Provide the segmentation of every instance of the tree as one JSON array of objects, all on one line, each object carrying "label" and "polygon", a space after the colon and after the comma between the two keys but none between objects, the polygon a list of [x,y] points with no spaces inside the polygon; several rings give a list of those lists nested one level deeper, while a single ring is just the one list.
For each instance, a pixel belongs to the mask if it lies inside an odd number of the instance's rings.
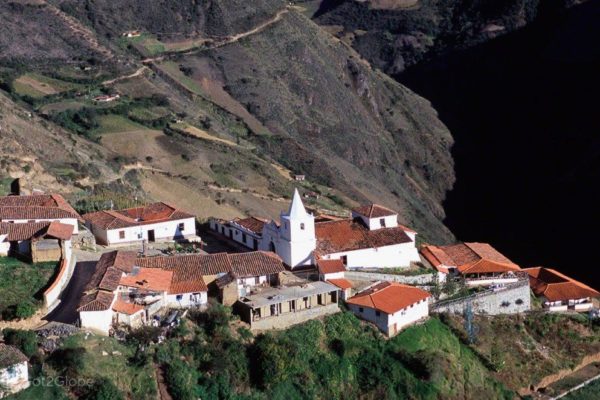
[{"label": "tree", "polygon": [[23,301],[16,306],[15,313],[15,317],[19,318],[20,319],[25,319],[30,317],[34,315],[36,311],[36,308],[34,304],[29,301]]},{"label": "tree", "polygon": [[122,400],[125,398],[120,391],[113,382],[105,378],[101,378],[95,382],[83,398],[85,400]]},{"label": "tree", "polygon": [[449,275],[448,275],[441,291],[450,296],[451,295],[455,293],[457,289],[457,285],[455,280],[453,276]]},{"label": "tree", "polygon": [[4,338],[5,343],[19,348],[27,357],[31,357],[37,352],[38,342],[36,333],[32,331],[13,329],[7,328],[2,331]]}]

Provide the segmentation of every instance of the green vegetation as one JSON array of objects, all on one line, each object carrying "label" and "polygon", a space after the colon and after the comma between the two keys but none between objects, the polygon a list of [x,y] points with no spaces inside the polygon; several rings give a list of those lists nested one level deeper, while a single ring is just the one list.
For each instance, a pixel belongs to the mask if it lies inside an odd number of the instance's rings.
[{"label": "green vegetation", "polygon": [[41,304],[39,293],[48,283],[54,273],[56,266],[54,262],[31,264],[25,263],[13,258],[7,257],[0,257],[0,312],[2,319],[9,320],[17,318],[26,318],[32,315]]},{"label": "green vegetation", "polygon": [[28,357],[33,356],[37,351],[38,342],[36,333],[32,331],[6,328],[7,329],[2,330],[3,339],[6,344],[14,346],[18,348]]},{"label": "green vegetation", "polygon": [[13,180],[13,178],[0,178],[0,196],[4,196],[10,194],[11,192],[11,187],[10,187]]},{"label": "green vegetation", "polygon": [[600,380],[596,380],[583,388],[569,394],[562,399],[566,400],[596,400],[600,398]]}]

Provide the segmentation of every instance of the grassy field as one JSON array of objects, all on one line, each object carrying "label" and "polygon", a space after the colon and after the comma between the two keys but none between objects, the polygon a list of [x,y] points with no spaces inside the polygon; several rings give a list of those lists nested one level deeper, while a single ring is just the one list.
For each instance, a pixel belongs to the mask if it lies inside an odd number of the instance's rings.
[{"label": "grassy field", "polygon": [[135,353],[135,347],[125,345],[112,338],[96,336],[90,336],[86,339],[84,334],[69,337],[63,344],[62,348],[82,348],[86,350],[84,357],[84,368],[78,372],[79,376],[93,379],[102,378],[108,378],[124,393],[128,393],[131,399],[147,399],[154,398],[157,391],[154,372],[150,364],[139,367],[131,364],[129,360]]},{"label": "grassy field", "polygon": [[85,103],[81,101],[75,100],[66,100],[44,105],[40,108],[40,112],[44,114],[51,114],[61,112],[68,110],[78,110],[84,107]]},{"label": "grassy field", "polygon": [[143,130],[148,129],[142,125],[130,120],[127,118],[120,115],[112,114],[98,116],[98,120],[100,124],[100,127],[94,130],[93,133],[95,135],[99,135],[113,133],[118,133],[122,132]]},{"label": "grassy field", "polygon": [[174,79],[187,89],[192,92],[196,94],[203,95],[203,91],[200,85],[195,81],[180,71],[179,67],[177,63],[169,61],[159,64],[158,67],[167,74]]},{"label": "grassy field", "polygon": [[48,263],[28,264],[12,258],[6,257],[0,257],[0,314],[10,307],[25,302],[37,302],[36,294],[47,285],[49,280],[54,273],[56,266],[54,262]]},{"label": "grassy field", "polygon": [[571,393],[563,398],[563,400],[598,400],[600,397],[600,380],[596,380],[588,385],[581,389]]},{"label": "grassy field", "polygon": [[36,73],[27,73],[17,78],[13,83],[13,88],[18,95],[24,96],[26,95],[35,98],[41,98],[45,96],[59,93],[83,87],[80,85],[63,81],[44,76]]}]

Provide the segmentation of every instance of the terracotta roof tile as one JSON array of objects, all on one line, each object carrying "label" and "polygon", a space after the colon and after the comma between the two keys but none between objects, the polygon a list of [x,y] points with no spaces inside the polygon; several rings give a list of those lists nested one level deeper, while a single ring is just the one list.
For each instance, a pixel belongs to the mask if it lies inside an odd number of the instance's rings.
[{"label": "terracotta roof tile", "polygon": [[345,272],[346,268],[341,259],[328,260],[320,259],[317,262],[317,266],[320,274],[331,274],[341,272]]},{"label": "terracotta roof tile", "polygon": [[533,291],[536,296],[543,296],[549,301],[563,301],[587,298],[589,297],[594,298],[600,297],[600,293],[594,289],[559,272],[553,269],[541,267],[523,269],[529,274],[530,280],[530,285]]},{"label": "terracotta roof tile", "polygon": [[262,235],[262,231],[264,226],[268,221],[264,219],[252,216],[247,218],[241,219],[235,219],[230,222],[234,225],[236,224],[241,226],[254,233],[258,235]]},{"label": "terracotta roof tile", "polygon": [[358,294],[347,300],[347,303],[372,308],[384,312],[388,314],[392,314],[430,297],[430,293],[421,289],[412,286],[391,282],[382,282],[365,291]]},{"label": "terracotta roof tile", "polygon": [[140,311],[146,309],[141,305],[124,301],[119,297],[115,302],[112,307],[113,311],[124,314],[128,315],[132,315]]},{"label": "terracotta roof tile", "polygon": [[119,284],[125,286],[156,291],[169,291],[174,274],[173,271],[169,271],[157,268],[141,268],[134,270],[135,274],[126,275],[121,277]]},{"label": "terracotta roof tile", "polygon": [[17,364],[28,361],[28,359],[18,348],[13,346],[0,343],[0,370],[4,369]]},{"label": "terracotta roof tile", "polygon": [[330,279],[326,281],[328,282],[340,288],[340,289],[345,290],[353,287],[352,283],[349,280],[345,279]]},{"label": "terracotta roof tile", "polygon": [[244,253],[230,254],[229,258],[231,262],[231,270],[235,277],[240,278],[275,274],[284,271],[285,269],[283,262],[279,256],[270,252],[258,251]]},{"label": "terracotta roof tile", "polygon": [[79,218],[78,214],[64,198],[59,194],[53,194],[47,195],[33,195],[11,196],[6,196],[0,197],[0,207],[4,206],[17,207],[33,207],[56,208],[61,209],[75,215]]},{"label": "terracotta roof tile", "polygon": [[375,248],[397,244],[410,242],[412,241],[401,227],[387,228],[370,231],[360,220],[349,220],[345,220],[316,223],[315,226],[317,241],[317,249],[318,253],[325,254],[369,248]]},{"label": "terracotta roof tile", "polygon": [[375,204],[370,204],[368,205],[364,205],[353,209],[352,211],[357,214],[359,214],[368,218],[377,218],[390,216],[397,215],[397,212],[385,207]]},{"label": "terracotta roof tile", "polygon": [[476,273],[480,274],[495,273],[504,273],[512,271],[517,271],[521,269],[518,265],[510,263],[502,263],[494,261],[487,259],[480,259],[480,260],[467,264],[458,267],[459,272],[464,275],[465,274],[471,274]]},{"label": "terracotta roof tile", "polygon": [[121,210],[107,210],[89,213],[83,215],[83,219],[87,222],[103,230],[124,228],[168,221],[173,221],[190,218],[194,218],[194,215],[182,211],[170,205],[163,202],[158,202],[143,207],[139,207]]},{"label": "terracotta roof tile", "polygon": [[77,311],[80,312],[102,311],[109,310],[112,304],[115,297],[114,293],[104,291],[100,291],[96,290],[91,293],[85,294],[80,301],[80,305]]},{"label": "terracotta roof tile", "polygon": [[75,218],[79,218],[79,216],[67,211],[57,208],[51,208],[35,206],[29,207],[0,206],[0,220],[31,220],[48,219]]},{"label": "terracotta roof tile", "polygon": [[72,225],[68,224],[64,224],[55,221],[49,222],[20,223],[6,223],[0,222],[0,235],[7,235],[5,241],[18,241],[29,240],[42,237],[50,236],[57,239],[66,240],[70,240],[74,229]]},{"label": "terracotta roof tile", "polygon": [[441,246],[426,245],[421,248],[421,254],[436,268],[440,266],[453,267],[463,267],[467,265],[471,265],[476,262],[483,259],[502,264],[508,264],[515,265],[514,263],[487,243],[478,243],[472,242],[470,243],[462,243],[453,245]]}]

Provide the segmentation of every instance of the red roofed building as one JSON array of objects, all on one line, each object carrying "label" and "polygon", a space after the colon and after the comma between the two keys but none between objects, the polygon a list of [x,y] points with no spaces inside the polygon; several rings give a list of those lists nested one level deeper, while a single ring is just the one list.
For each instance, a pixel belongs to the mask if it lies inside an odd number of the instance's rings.
[{"label": "red roofed building", "polygon": [[337,259],[329,260],[320,259],[316,261],[319,274],[319,279],[322,280],[339,279],[344,278],[345,273],[346,269],[341,259]]},{"label": "red roofed building", "polygon": [[252,217],[240,220],[227,221],[211,220],[211,229],[248,247],[276,253],[281,257],[285,264],[292,268],[315,265],[317,259],[328,260],[340,260],[348,268],[368,268],[407,267],[413,262],[419,262],[420,258],[415,244],[416,232],[398,224],[398,213],[381,206],[373,204],[352,210],[352,219],[317,219],[305,209],[299,192],[295,190],[289,209],[281,213],[279,222],[273,220],[269,221]]},{"label": "red roofed building", "polygon": [[37,194],[35,195],[4,196],[0,197],[0,222],[16,223],[50,222],[54,221],[73,226],[73,234],[78,234],[78,223],[81,219],[81,217],[60,194]]},{"label": "red roofed building", "polygon": [[349,298],[351,297],[352,293],[353,286],[352,282],[346,279],[343,278],[339,279],[329,279],[325,281],[327,282],[334,285],[334,286],[338,287],[341,293],[341,299],[345,301]]},{"label": "red roofed building", "polygon": [[600,293],[594,289],[559,272],[553,269],[542,267],[535,267],[522,270],[528,273],[531,288],[535,295],[539,297],[543,300],[543,306],[551,311],[565,311],[569,309],[579,311],[586,311],[593,307],[592,300],[600,298]]},{"label": "red roofed building", "polygon": [[429,316],[429,304],[430,292],[411,286],[393,282],[381,282],[347,300],[346,302],[351,311],[359,317],[375,324],[386,336],[391,337],[395,335],[403,328]]},{"label": "red roofed building", "polygon": [[490,244],[473,242],[445,246],[423,245],[420,251],[422,256],[435,268],[440,272],[447,274],[459,274],[468,280],[468,285],[488,285],[494,283],[509,283],[518,281],[516,277],[521,268],[495,249]]},{"label": "red roofed building", "polygon": [[120,210],[107,210],[89,213],[83,216],[86,225],[94,235],[98,244],[109,245],[126,244],[146,240],[150,242],[159,241],[168,241],[186,239],[197,239],[195,223],[195,216],[180,210],[164,202],[158,202],[146,206]]}]

